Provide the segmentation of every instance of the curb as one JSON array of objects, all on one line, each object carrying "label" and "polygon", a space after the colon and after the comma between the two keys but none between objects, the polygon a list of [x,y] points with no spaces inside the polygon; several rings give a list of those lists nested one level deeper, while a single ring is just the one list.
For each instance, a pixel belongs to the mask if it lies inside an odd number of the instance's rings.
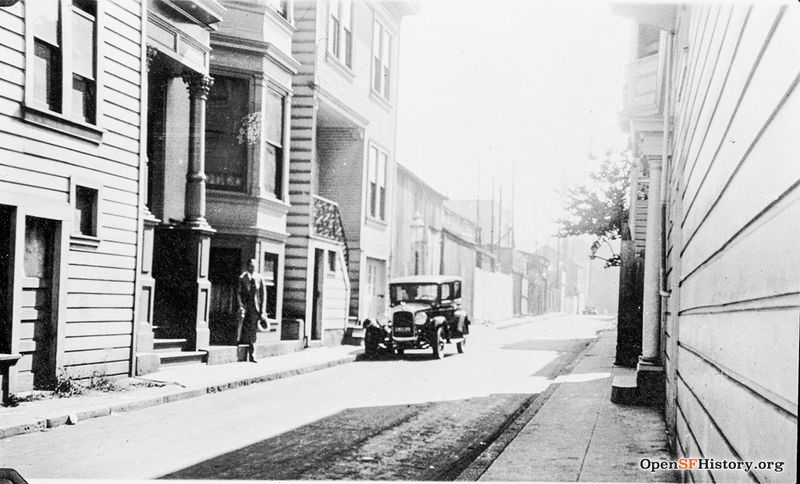
[{"label": "curb", "polygon": [[154,397],[148,397],[119,404],[109,404],[65,414],[37,419],[31,422],[0,428],[0,439],[35,432],[42,431],[63,425],[110,415],[114,413],[121,413],[134,411],[169,403],[234,389],[250,385],[291,377],[349,363],[356,361],[358,354],[312,365],[284,370],[257,376],[245,378],[193,388],[184,389]]},{"label": "curb", "polygon": [[[503,425],[497,435],[488,446],[483,449],[465,469],[452,480],[459,481],[477,481],[516,437],[546,403],[561,383],[551,383],[544,391],[523,403],[520,407]],[[606,330],[602,330],[593,341],[582,349],[556,373],[552,375],[552,379],[564,374],[570,373],[584,357],[588,354],[601,338],[602,334]]]}]

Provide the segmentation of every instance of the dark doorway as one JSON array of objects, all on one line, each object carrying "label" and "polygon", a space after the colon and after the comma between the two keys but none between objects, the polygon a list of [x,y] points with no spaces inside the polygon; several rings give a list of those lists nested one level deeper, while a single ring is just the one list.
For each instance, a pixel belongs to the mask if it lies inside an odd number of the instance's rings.
[{"label": "dark doorway", "polygon": [[323,310],[323,291],[325,264],[325,251],[321,249],[315,249],[313,288],[311,339],[316,340],[321,339]]},{"label": "dark doorway", "polygon": [[20,332],[19,337],[21,358],[18,364],[19,388],[23,391],[50,387],[55,376],[55,354],[56,332],[55,323],[52,312],[53,269],[55,261],[54,252],[56,224],[54,221],[35,217],[26,217],[24,267],[24,277],[22,283]]},{"label": "dark doorway", "polygon": [[11,353],[11,337],[13,293],[13,259],[12,259],[14,235],[13,226],[12,208],[4,205],[0,205],[0,353]]},{"label": "dark doorway", "polygon": [[241,249],[231,248],[211,247],[209,261],[209,279],[211,283],[211,294],[209,319],[210,341],[212,345],[237,345],[238,307],[237,293],[238,287],[238,279],[243,270]]}]

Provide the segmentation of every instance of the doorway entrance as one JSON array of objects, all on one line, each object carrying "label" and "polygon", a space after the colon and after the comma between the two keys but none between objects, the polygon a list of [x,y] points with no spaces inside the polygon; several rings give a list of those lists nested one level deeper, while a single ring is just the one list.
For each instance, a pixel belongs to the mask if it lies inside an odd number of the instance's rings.
[{"label": "doorway entrance", "polygon": [[13,266],[12,257],[13,245],[12,208],[4,205],[0,205],[0,353],[11,354],[11,339],[13,292]]},{"label": "doorway entrance", "polygon": [[386,310],[385,294],[386,288],[386,278],[385,261],[368,257],[366,260],[367,280],[366,295],[365,302],[367,310],[366,318],[375,319],[381,316]]},{"label": "doorway entrance", "polygon": [[211,291],[209,317],[210,341],[212,345],[234,345],[238,344],[237,332],[239,307],[237,298],[238,284],[238,279],[242,272],[242,249],[234,248],[211,247],[209,259],[209,279],[211,283]]},{"label": "doorway entrance", "polygon": [[55,378],[55,361],[56,329],[53,314],[53,287],[56,221],[34,217],[26,217],[25,226],[25,252],[23,258],[24,277],[21,282],[22,290],[20,305],[21,315],[18,338],[21,357],[18,365],[18,375],[19,391],[29,391],[35,389],[46,388],[52,384]]},{"label": "doorway entrance", "polygon": [[323,287],[325,279],[325,250],[321,249],[315,249],[313,283],[312,315],[311,322],[311,340],[317,340],[321,339],[322,333],[323,302]]}]

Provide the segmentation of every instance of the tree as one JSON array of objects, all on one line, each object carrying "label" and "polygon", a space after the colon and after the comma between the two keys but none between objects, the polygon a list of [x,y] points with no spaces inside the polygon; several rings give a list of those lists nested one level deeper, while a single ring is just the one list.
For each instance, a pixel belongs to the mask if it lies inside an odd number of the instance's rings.
[{"label": "tree", "polygon": [[[562,237],[587,234],[594,236],[595,240],[591,246],[591,259],[600,259],[605,261],[605,267],[619,266],[621,262],[619,254],[615,252],[609,241],[621,237],[622,229],[628,218],[628,198],[632,160],[630,151],[618,152],[608,150],[596,171],[589,172],[590,183],[575,186],[562,191],[567,216],[557,221],[560,226],[558,236]],[[608,246],[612,254],[609,258],[600,257],[596,252],[604,245]],[[598,158],[589,152],[588,158],[595,162]]]}]

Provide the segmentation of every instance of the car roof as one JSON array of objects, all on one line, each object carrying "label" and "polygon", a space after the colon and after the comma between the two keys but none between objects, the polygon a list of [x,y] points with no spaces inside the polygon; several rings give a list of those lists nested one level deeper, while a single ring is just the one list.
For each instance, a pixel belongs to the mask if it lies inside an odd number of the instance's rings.
[{"label": "car roof", "polygon": [[390,284],[419,283],[434,283],[439,284],[453,282],[461,282],[461,278],[457,276],[439,275],[415,275],[411,276],[404,276],[390,279]]}]

